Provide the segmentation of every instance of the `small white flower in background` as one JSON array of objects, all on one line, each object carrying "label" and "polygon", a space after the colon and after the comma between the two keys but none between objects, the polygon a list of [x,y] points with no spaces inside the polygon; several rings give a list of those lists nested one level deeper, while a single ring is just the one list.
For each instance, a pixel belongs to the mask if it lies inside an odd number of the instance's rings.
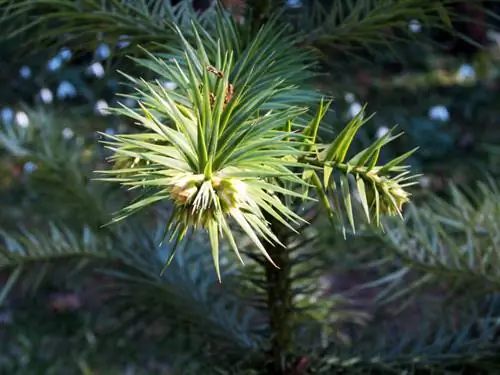
[{"label": "small white flower in background", "polygon": [[77,93],[74,85],[68,81],[61,81],[57,89],[56,96],[61,100],[63,100],[67,98],[71,98],[75,97]]},{"label": "small white flower in background", "polygon": [[108,58],[110,56],[111,52],[109,46],[106,44],[103,43],[97,46],[95,53],[95,58],[99,60],[103,60]]},{"label": "small white flower in background", "polygon": [[349,103],[353,103],[355,100],[355,95],[352,93],[346,93],[344,97],[345,101]]},{"label": "small white flower in background", "polygon": [[22,66],[20,69],[19,73],[21,77],[25,79],[29,79],[31,77],[32,73],[30,67],[26,66]]},{"label": "small white flower in background", "polygon": [[162,86],[167,90],[173,90],[177,88],[177,84],[174,82],[172,82],[166,81],[162,83]]},{"label": "small white flower in background", "polygon": [[104,116],[110,113],[108,112],[109,107],[108,103],[105,100],[101,99],[97,101],[94,108],[95,113]]},{"label": "small white flower in background", "polygon": [[116,133],[114,129],[112,128],[107,128],[105,131],[106,134],[110,135],[114,135]]},{"label": "small white flower in background", "polygon": [[129,40],[128,42],[129,36],[125,35],[121,35],[117,44],[117,47],[120,48],[125,48],[130,45],[130,44]]},{"label": "small white flower in background", "polygon": [[26,113],[22,111],[20,111],[16,113],[15,118],[17,125],[23,128],[27,128],[29,125],[29,119]]},{"label": "small white flower in background", "polygon": [[286,3],[287,6],[291,8],[298,8],[302,6],[302,1],[300,0],[287,0]]},{"label": "small white flower in background", "polygon": [[411,20],[408,25],[410,31],[414,33],[418,33],[420,32],[422,27],[421,28],[421,23],[417,20]]},{"label": "small white flower in background", "polygon": [[39,93],[40,99],[41,99],[43,103],[47,104],[52,103],[53,99],[53,94],[51,90],[47,88],[42,88]]},{"label": "small white flower in background", "polygon": [[12,122],[14,118],[14,111],[10,108],[3,108],[1,112],[1,116],[2,120],[3,123],[8,124]]},{"label": "small white flower in background", "polygon": [[87,72],[97,77],[98,78],[100,78],[104,77],[105,73],[105,72],[104,68],[100,62],[96,62],[94,63],[88,67]]},{"label": "small white flower in background", "polygon": [[33,173],[37,168],[36,164],[30,161],[29,161],[25,163],[23,167],[24,172],[28,174]]},{"label": "small white flower in background", "polygon": [[362,106],[359,102],[353,102],[349,108],[348,112],[348,116],[351,118],[352,118],[356,117],[362,110],[363,107]]},{"label": "small white flower in background", "polygon": [[383,137],[388,133],[390,129],[384,126],[382,126],[378,128],[376,134],[376,138],[378,139]]},{"label": "small white flower in background", "polygon": [[66,128],[62,130],[62,135],[64,139],[70,139],[74,136],[74,132],[70,128]]},{"label": "small white flower in background", "polygon": [[61,68],[62,64],[63,61],[62,61],[61,57],[57,56],[48,61],[47,68],[51,71],[56,71]]},{"label": "small white flower in background", "polygon": [[448,110],[445,106],[441,105],[438,105],[431,108],[430,109],[428,113],[429,118],[433,119],[431,120],[436,120],[445,122],[449,120],[450,115]]},{"label": "small white flower in background", "polygon": [[429,188],[431,185],[431,178],[427,176],[421,176],[419,180],[419,183],[422,188]]},{"label": "small white flower in background", "polygon": [[467,64],[462,64],[458,70],[456,74],[456,77],[459,82],[461,82],[469,80],[473,80],[476,78],[476,74],[475,70],[471,65]]},{"label": "small white flower in background", "polygon": [[72,57],[72,53],[70,49],[66,47],[63,47],[59,52],[59,57],[64,61],[69,61],[71,58]]}]

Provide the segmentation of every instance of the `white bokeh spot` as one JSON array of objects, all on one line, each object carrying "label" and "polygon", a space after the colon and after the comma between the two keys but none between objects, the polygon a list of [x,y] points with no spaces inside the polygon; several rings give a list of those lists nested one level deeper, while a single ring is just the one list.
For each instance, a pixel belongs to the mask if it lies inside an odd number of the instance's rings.
[{"label": "white bokeh spot", "polygon": [[76,89],[74,85],[68,81],[61,81],[57,89],[56,94],[58,98],[58,99],[63,100],[67,98],[71,98],[75,97],[77,93]]},{"label": "white bokeh spot", "polygon": [[99,62],[95,62],[89,66],[87,70],[88,73],[98,78],[100,78],[104,77],[105,73],[105,71],[103,65]]},{"label": "white bokeh spot", "polygon": [[348,110],[348,116],[351,118],[353,118],[360,114],[363,108],[361,104],[358,102],[353,102],[350,106]]},{"label": "white bokeh spot", "polygon": [[445,122],[449,120],[450,116],[448,109],[445,106],[441,105],[437,105],[430,108],[430,109],[428,113],[429,118],[433,120]]},{"label": "white bokeh spot", "polygon": [[28,117],[26,113],[22,111],[18,111],[15,116],[15,120],[18,126],[22,128],[26,128],[28,127],[30,122]]},{"label": "white bokeh spot", "polygon": [[95,113],[99,115],[104,116],[109,114],[109,106],[107,102],[105,100],[101,99],[97,101],[94,108]]},{"label": "white bokeh spot", "polygon": [[53,94],[51,90],[47,88],[42,88],[39,93],[39,96],[42,102],[46,104],[49,104],[53,102]]}]

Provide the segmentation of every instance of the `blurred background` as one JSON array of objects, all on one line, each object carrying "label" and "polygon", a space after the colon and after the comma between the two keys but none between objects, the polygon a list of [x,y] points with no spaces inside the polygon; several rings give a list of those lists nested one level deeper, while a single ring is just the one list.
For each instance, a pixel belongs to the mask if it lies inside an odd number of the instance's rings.
[{"label": "blurred background", "polygon": [[[58,374],[171,374],[171,361],[165,358],[182,346],[178,341],[168,342],[170,314],[193,308],[182,296],[199,287],[200,278],[185,259],[165,279],[159,280],[160,261],[151,261],[147,253],[155,235],[141,235],[133,224],[119,229],[121,245],[116,244],[112,234],[102,239],[93,231],[106,223],[123,201],[123,191],[91,182],[94,170],[106,168],[104,149],[98,143],[100,131],[110,134],[129,131],[132,125],[106,111],[120,101],[131,108],[135,103],[116,94],[129,92],[117,70],[135,72],[131,60],[125,57],[137,42],[128,35],[126,22],[110,37],[103,17],[102,28],[79,35],[79,24],[62,33],[66,10],[54,11],[48,2],[32,12],[16,13],[6,1],[0,8],[3,36],[0,48],[0,374]],[[471,195],[483,200],[472,208],[466,197],[450,193],[450,183],[476,189],[478,181],[497,181],[500,157],[500,3],[493,1],[470,1],[450,6],[457,17],[451,19],[452,29],[429,26],[416,13],[381,20],[388,26],[379,25],[376,11],[366,30],[388,36],[368,49],[356,37],[361,15],[354,21],[339,16],[324,25],[323,33],[330,36],[317,43],[324,57],[321,63],[322,76],[314,85],[335,98],[334,107],[326,122],[336,133],[367,104],[367,111],[377,113],[357,139],[359,148],[380,137],[396,124],[406,134],[389,146],[382,158],[388,159],[417,146],[419,150],[409,159],[414,171],[422,174],[413,192],[415,205],[438,196],[455,205],[445,212],[457,222],[484,204],[493,210],[485,220],[500,219],[498,198],[492,189]],[[332,294],[351,291],[343,297],[356,300],[350,306],[361,314],[374,314],[372,304],[382,287],[398,288],[411,283],[402,277],[409,268],[392,268],[384,274],[380,246],[374,251],[373,239],[360,236],[347,242],[338,234],[320,236],[321,248],[333,249],[323,261],[327,270],[321,278]],[[481,239],[461,242],[482,268],[470,284],[500,280],[486,273],[486,261],[498,266],[496,252],[487,261],[475,252]],[[284,6],[297,27],[308,27],[310,4],[303,0],[288,0]],[[159,18],[170,16],[157,12],[155,17],[145,21],[138,14],[134,25],[157,27],[145,42],[152,43],[163,31]],[[116,6],[116,19],[121,15],[116,1],[89,1],[86,5],[109,10]],[[422,316],[408,310],[401,321],[409,327],[422,320]],[[44,27],[22,30],[45,14],[53,14]],[[431,300],[445,290],[450,278],[432,287]],[[132,261],[123,263],[119,256],[110,256],[122,245]],[[200,298],[196,305],[201,315],[210,310],[210,301]],[[486,247],[497,251],[498,231],[493,233]],[[225,4],[239,16],[240,3],[226,0]],[[354,288],[375,279],[377,288]],[[340,2],[323,0],[323,6],[328,9]],[[157,214],[149,213],[141,219],[154,222]],[[205,9],[207,4],[194,4],[195,9]],[[40,28],[43,38],[33,41]],[[87,23],[83,12],[79,23]],[[164,82],[166,89],[174,83]]]}]

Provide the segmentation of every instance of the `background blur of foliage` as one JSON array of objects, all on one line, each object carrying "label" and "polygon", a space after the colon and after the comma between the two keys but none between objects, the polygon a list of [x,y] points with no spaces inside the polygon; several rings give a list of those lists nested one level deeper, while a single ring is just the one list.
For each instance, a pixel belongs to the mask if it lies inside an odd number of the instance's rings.
[{"label": "background blur of foliage", "polygon": [[[398,35],[392,35],[387,39],[388,45],[381,44],[368,52],[355,36],[339,43],[340,49],[336,48],[335,38],[342,38],[343,33],[349,34],[349,25],[339,30],[332,27],[332,40],[326,40],[324,67],[329,76],[317,84],[335,96],[337,121],[340,126],[350,117],[359,111],[361,104],[369,103],[369,110],[377,113],[367,137],[382,133],[393,124],[399,124],[408,136],[401,140],[399,149],[404,150],[419,146],[421,151],[412,160],[414,166],[426,173],[426,179],[437,189],[444,187],[443,178],[453,177],[457,181],[463,182],[476,171],[478,165],[490,167],[492,147],[498,136],[496,130],[499,75],[498,67],[500,35],[496,32],[498,3],[494,1],[483,1],[486,9],[478,10],[472,5],[459,4],[454,9],[460,17],[453,25],[455,32],[426,28],[416,19],[410,19],[408,27],[415,37],[414,43],[398,42]],[[21,103],[34,104],[60,109],[70,109],[74,114],[99,114],[100,109],[116,104],[116,91],[123,92],[116,69],[126,70],[124,64],[131,65],[123,56],[127,51],[127,35],[115,45],[105,43],[103,34],[97,31],[94,44],[83,49],[76,38],[65,44],[64,38],[56,37],[61,48],[34,48],[22,40],[28,36],[23,34],[2,44],[2,57],[0,61],[2,118],[7,119],[14,116]],[[298,0],[289,2],[288,8],[291,13],[306,12],[305,5]],[[228,5],[238,10],[243,6],[240,2],[228,0]],[[208,5],[199,0],[194,6],[203,9]],[[54,45],[46,40],[41,40],[39,46]],[[6,24],[15,30],[16,24],[9,24],[8,19]],[[331,6],[324,1],[325,10]],[[93,46],[94,53],[87,52]],[[324,33],[331,32],[325,27]]]},{"label": "background blur of foliage", "polygon": [[[322,64],[325,74],[316,85],[335,96],[335,110],[328,121],[336,131],[359,112],[364,103],[377,114],[359,137],[360,147],[384,133],[397,122],[405,133],[388,151],[386,159],[417,146],[421,149],[410,159],[415,171],[422,171],[421,186],[414,192],[417,202],[431,192],[443,193],[450,181],[471,186],[487,176],[497,178],[500,107],[500,2],[483,0],[481,9],[468,5],[457,5],[454,9],[459,16],[454,32],[427,28],[417,18],[403,20],[416,40],[410,43],[399,42],[397,32],[388,31],[388,42],[368,51],[356,37],[356,29],[346,21],[342,27],[321,30],[330,36]],[[102,159],[102,150],[96,147],[96,131],[111,133],[130,130],[130,125],[106,113],[107,108],[117,104],[117,93],[126,91],[116,70],[133,70],[125,55],[130,46],[125,31],[117,44],[110,44],[100,30],[96,30],[92,45],[79,44],[76,38],[65,44],[65,35],[53,34],[53,40],[39,41],[38,47],[25,43],[34,36],[22,32],[22,17],[12,17],[4,4],[1,26],[6,35],[13,30],[21,31],[14,39],[0,40],[0,120],[7,131],[0,134],[0,189],[0,229],[17,227],[26,207],[30,207],[30,222],[49,221],[56,210],[58,216],[96,218],[89,226],[96,228],[103,224],[100,219],[117,207],[113,200],[113,192],[87,191],[72,187],[86,185],[93,169]],[[95,374],[167,374],[169,360],[162,357],[189,343],[170,343],[160,338],[169,332],[163,330],[161,315],[168,311],[169,303],[155,300],[157,294],[153,289],[104,307],[100,302],[103,296],[93,291],[101,279],[85,271],[89,262],[43,263],[43,250],[36,272],[25,276],[21,267],[16,273],[0,272],[0,281],[7,286],[0,295],[0,374],[94,374],[92,369],[106,369]],[[379,272],[373,262],[382,262],[379,249],[372,249],[373,239],[361,237],[346,242],[337,235],[324,235],[317,246],[335,248],[334,254],[322,261],[330,263],[337,289],[364,282]],[[93,238],[73,238],[53,228],[52,239],[61,242],[61,255],[75,244],[91,248]],[[309,12],[309,4],[300,0],[289,0],[285,5],[288,17]],[[72,205],[87,199],[85,195],[102,195],[108,206],[102,207],[89,198],[87,207],[72,210]],[[30,154],[11,139],[21,139],[26,146],[41,140],[48,146]],[[159,311],[150,321],[137,317],[152,311],[127,311],[142,305]],[[68,201],[53,201],[51,191],[67,189]],[[410,326],[422,321],[424,312],[416,313],[401,325]],[[43,162],[58,158],[67,161],[66,167]],[[182,279],[182,264],[173,271],[170,277]],[[103,274],[119,272],[110,261]],[[13,293],[6,293],[17,277],[20,281]],[[495,301],[483,301],[484,305],[498,307],[497,297],[491,296]],[[485,194],[485,199],[490,199],[498,207],[498,196]],[[200,283],[198,276],[192,276],[193,285]],[[56,31],[59,20],[55,19],[51,27]],[[224,2],[236,9],[242,4]],[[146,338],[137,334],[148,328]],[[46,244],[38,243],[35,250],[43,249]],[[369,294],[361,298],[365,302],[373,297]],[[73,168],[79,168],[86,173],[74,173]],[[323,0],[326,8],[333,2]],[[298,21],[298,27],[308,27]]]}]

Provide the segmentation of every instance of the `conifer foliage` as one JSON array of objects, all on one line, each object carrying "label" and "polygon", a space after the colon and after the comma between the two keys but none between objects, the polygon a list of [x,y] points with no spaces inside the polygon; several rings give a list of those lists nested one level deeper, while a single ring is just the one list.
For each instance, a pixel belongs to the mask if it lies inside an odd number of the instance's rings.
[{"label": "conifer foliage", "polygon": [[[114,177],[110,179],[132,188],[153,188],[152,193],[127,206],[119,219],[136,210],[162,199],[169,199],[174,205],[166,235],[177,244],[189,230],[201,228],[208,232],[216,269],[219,274],[219,234],[223,236],[242,261],[230,224],[230,219],[240,227],[269,261],[273,262],[261,239],[273,245],[285,246],[271,229],[268,218],[293,231],[293,225],[305,221],[284,201],[312,199],[307,195],[307,187],[315,186],[330,213],[345,209],[353,230],[355,225],[352,212],[350,175],[368,219],[375,218],[378,222],[381,214],[399,214],[409,195],[404,189],[410,182],[406,168],[400,165],[411,152],[384,165],[377,165],[380,148],[393,139],[391,131],[372,145],[353,156],[348,156],[349,147],[358,129],[366,122],[360,113],[331,143],[319,144],[317,134],[329,105],[321,102],[315,115],[306,105],[319,96],[316,92],[303,89],[296,84],[305,78],[287,80],[287,76],[310,76],[304,71],[309,63],[304,53],[293,46],[293,39],[287,38],[272,23],[265,26],[253,40],[238,52],[239,29],[229,16],[218,15],[223,21],[213,36],[198,25],[192,24],[193,47],[179,29],[175,29],[182,43],[178,54],[168,52],[137,62],[160,74],[160,81],[150,83],[130,77],[138,92],[134,98],[139,102],[139,112],[125,107],[117,112],[136,121],[149,132],[109,136],[108,147],[115,153],[113,157],[119,165],[110,172]],[[326,192],[338,193],[333,174],[334,170],[342,175],[339,188],[343,191],[343,207],[331,207]],[[170,91],[162,87],[161,81],[175,82],[177,88]]]}]

